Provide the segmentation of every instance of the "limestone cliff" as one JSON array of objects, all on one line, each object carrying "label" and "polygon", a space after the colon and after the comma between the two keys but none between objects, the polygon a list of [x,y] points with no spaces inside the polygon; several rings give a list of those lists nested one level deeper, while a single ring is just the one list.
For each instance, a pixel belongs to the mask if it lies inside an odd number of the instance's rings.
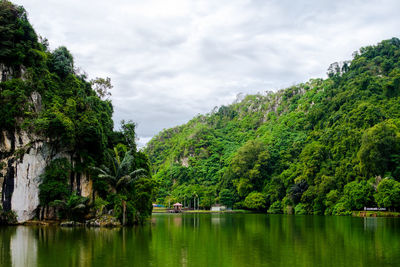
[{"label": "limestone cliff", "polygon": [[[12,210],[16,213],[18,222],[29,220],[38,215],[40,176],[44,171],[45,167],[54,159],[63,157],[71,159],[71,163],[74,165],[71,155],[72,151],[56,149],[49,141],[44,139],[39,136],[22,131],[16,131],[12,132],[2,131],[0,138],[0,163],[1,161],[0,183],[1,203],[5,211]],[[92,193],[92,183],[89,177],[84,173],[72,173],[70,181],[70,187],[80,195],[87,197],[91,197]]]}]

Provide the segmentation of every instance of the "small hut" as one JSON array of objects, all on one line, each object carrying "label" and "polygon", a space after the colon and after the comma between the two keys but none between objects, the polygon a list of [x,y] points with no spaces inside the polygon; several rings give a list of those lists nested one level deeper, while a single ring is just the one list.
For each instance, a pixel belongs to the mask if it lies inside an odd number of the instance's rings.
[{"label": "small hut", "polygon": [[174,207],[174,212],[178,213],[181,212],[182,208],[182,204],[180,203],[176,203],[172,206]]},{"label": "small hut", "polygon": [[211,211],[224,211],[226,210],[226,206],[218,204],[215,205],[211,207]]}]

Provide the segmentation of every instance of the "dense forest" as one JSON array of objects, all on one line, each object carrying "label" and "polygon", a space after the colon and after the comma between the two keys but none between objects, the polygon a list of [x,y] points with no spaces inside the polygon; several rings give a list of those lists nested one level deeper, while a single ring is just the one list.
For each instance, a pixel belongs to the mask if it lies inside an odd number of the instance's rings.
[{"label": "dense forest", "polygon": [[[114,131],[112,118],[113,107],[109,97],[112,86],[109,78],[97,78],[89,81],[87,75],[75,67],[73,57],[66,47],[59,47],[51,51],[47,40],[37,35],[28,20],[26,12],[23,7],[14,5],[8,1],[1,0],[0,5],[0,67],[2,76],[0,86],[0,132],[18,132],[23,131],[40,137],[50,143],[52,148],[69,151],[70,158],[57,158],[48,163],[44,173],[39,177],[42,181],[39,190],[40,207],[56,207],[59,218],[64,219],[82,220],[91,215],[101,214],[105,210],[110,211],[124,223],[134,223],[142,221],[151,214],[153,191],[155,185],[150,172],[149,162],[145,154],[137,150],[135,139],[135,124],[131,122],[122,122],[121,131]],[[88,173],[93,181],[93,200],[82,196],[71,188],[69,181],[72,173]],[[2,219],[12,215],[9,205],[3,203],[0,213]],[[18,150],[12,153],[22,155],[26,152]],[[2,160],[0,168],[7,168],[6,163]],[[3,154],[0,159],[12,156]]]},{"label": "dense forest", "polygon": [[207,115],[198,115],[186,124],[162,131],[149,142],[145,150],[151,161],[159,187],[156,201],[167,205],[175,201],[183,201],[186,206],[193,207],[194,199],[200,198],[200,207],[208,208],[216,202],[235,208],[242,208],[272,213],[346,215],[366,207],[384,207],[390,210],[400,209],[400,39],[393,38],[372,46],[364,47],[354,53],[352,60],[333,64],[329,67],[327,79],[316,79],[282,90],[246,96],[227,106],[216,107]]}]

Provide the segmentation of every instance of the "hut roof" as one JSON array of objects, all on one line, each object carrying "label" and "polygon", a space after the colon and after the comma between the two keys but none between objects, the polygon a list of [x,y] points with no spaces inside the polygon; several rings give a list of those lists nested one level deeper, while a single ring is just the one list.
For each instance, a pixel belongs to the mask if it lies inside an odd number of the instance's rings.
[{"label": "hut roof", "polygon": [[182,204],[180,203],[176,203],[172,206],[182,206]]}]

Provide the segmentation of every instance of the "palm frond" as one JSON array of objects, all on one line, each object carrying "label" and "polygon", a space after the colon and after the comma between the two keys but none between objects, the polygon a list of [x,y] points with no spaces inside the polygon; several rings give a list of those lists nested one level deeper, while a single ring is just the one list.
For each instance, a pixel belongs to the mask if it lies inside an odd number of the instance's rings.
[{"label": "palm frond", "polygon": [[117,188],[121,187],[122,185],[126,185],[130,183],[128,182],[130,182],[132,178],[128,175],[124,175],[126,176],[121,177],[118,181],[116,185]]},{"label": "palm frond", "polygon": [[135,179],[142,176],[142,175],[139,174],[143,174],[143,175],[147,174],[147,171],[145,169],[141,168],[139,169],[138,169],[130,173],[129,176],[130,176]]}]

